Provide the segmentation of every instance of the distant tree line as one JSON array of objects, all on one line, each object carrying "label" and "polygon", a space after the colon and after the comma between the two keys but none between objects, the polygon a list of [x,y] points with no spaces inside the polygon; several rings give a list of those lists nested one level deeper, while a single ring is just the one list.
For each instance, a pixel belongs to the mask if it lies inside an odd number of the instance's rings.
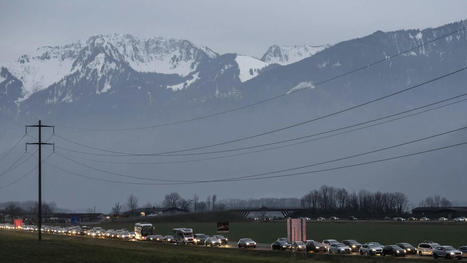
[{"label": "distant tree line", "polygon": [[429,197],[428,197],[420,202],[419,205],[421,207],[450,207],[452,206],[452,202],[445,198],[438,195],[433,196]]},{"label": "distant tree line", "polygon": [[385,215],[402,214],[408,211],[408,199],[405,194],[398,192],[391,193],[389,192],[372,192],[364,190],[357,192],[349,192],[344,188],[338,188],[325,185],[316,190],[312,190],[301,198],[301,204],[303,208],[307,208],[317,212],[352,213],[358,215]]},{"label": "distant tree line", "polygon": [[[138,204],[138,199],[135,195],[131,194],[124,205],[119,202],[114,203],[112,210],[113,215],[120,215],[124,213],[134,216],[138,214],[140,208],[170,209],[174,208],[191,212],[198,212],[219,211],[235,209],[268,208],[301,208],[308,209],[312,214],[335,215],[375,216],[388,215],[400,215],[409,212],[409,202],[407,197],[404,193],[396,192],[373,192],[365,190],[355,191],[350,192],[344,188],[340,188],[324,185],[318,189],[312,190],[300,198],[269,198],[247,199],[227,199],[219,200],[215,194],[207,196],[205,200],[200,200],[199,196],[195,194],[192,198],[184,198],[178,193],[174,192],[166,194],[161,202],[153,205],[149,203],[140,207]],[[452,203],[444,197],[437,196],[427,197],[427,198],[420,202],[419,206],[432,207],[441,207],[452,206]]]}]

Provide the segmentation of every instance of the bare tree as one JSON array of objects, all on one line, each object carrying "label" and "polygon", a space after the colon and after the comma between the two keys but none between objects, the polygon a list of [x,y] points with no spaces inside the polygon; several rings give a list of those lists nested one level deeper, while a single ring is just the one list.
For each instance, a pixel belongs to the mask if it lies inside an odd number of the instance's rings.
[{"label": "bare tree", "polygon": [[163,206],[167,208],[179,207],[180,201],[184,199],[177,193],[175,192],[173,192],[166,195],[163,202]]},{"label": "bare tree", "polygon": [[216,210],[216,206],[217,196],[214,194],[212,197],[212,210]]},{"label": "bare tree", "polygon": [[112,214],[115,216],[119,216],[121,212],[122,208],[122,204],[121,206],[120,202],[116,202],[116,204],[115,202],[112,208]]},{"label": "bare tree", "polygon": [[132,194],[131,193],[127,200],[127,206],[130,212],[130,214],[134,215],[135,211],[138,207],[138,200],[136,196]]}]

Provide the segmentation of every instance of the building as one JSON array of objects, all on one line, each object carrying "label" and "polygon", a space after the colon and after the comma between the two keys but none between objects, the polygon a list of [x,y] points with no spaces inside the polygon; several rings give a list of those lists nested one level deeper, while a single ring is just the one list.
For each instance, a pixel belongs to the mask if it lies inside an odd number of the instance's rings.
[{"label": "building", "polygon": [[452,218],[459,217],[464,216],[462,217],[467,217],[467,207],[417,207],[412,210],[412,214],[415,216],[420,217],[439,218],[440,217]]}]

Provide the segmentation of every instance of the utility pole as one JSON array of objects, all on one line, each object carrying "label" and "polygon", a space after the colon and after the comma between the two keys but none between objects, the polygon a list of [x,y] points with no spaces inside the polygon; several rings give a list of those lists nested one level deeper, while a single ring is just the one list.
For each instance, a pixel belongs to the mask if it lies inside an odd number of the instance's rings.
[{"label": "utility pole", "polygon": [[37,125],[27,125],[26,124],[25,129],[26,134],[28,132],[28,128],[37,128],[38,130],[38,141],[34,143],[26,143],[26,152],[27,150],[27,146],[30,145],[37,145],[38,147],[38,239],[40,242],[42,235],[41,236],[42,219],[42,145],[53,145],[55,151],[55,144],[53,143],[42,142],[42,128],[52,128],[54,134],[55,130],[55,126],[46,125],[42,125],[41,120],[39,120]]}]

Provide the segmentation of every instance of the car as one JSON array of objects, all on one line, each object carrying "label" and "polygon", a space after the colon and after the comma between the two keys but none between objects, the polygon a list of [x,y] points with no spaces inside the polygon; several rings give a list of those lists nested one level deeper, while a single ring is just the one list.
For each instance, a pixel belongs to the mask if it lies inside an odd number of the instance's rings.
[{"label": "car", "polygon": [[465,246],[460,246],[458,250],[461,250],[459,251],[463,252],[463,256],[467,256],[467,245],[463,245]]},{"label": "car", "polygon": [[339,218],[335,216],[333,216],[329,218],[330,220],[335,221],[339,220]]},{"label": "car", "polygon": [[358,218],[354,216],[350,216],[349,219],[354,221],[358,220]]},{"label": "car", "polygon": [[287,238],[278,238],[275,242],[271,244],[272,251],[273,250],[287,250],[291,249],[292,245],[288,242]]},{"label": "car", "polygon": [[329,250],[329,248],[332,244],[336,243],[340,243],[337,240],[333,239],[325,239],[327,240],[323,240],[322,243],[327,248],[325,249]]},{"label": "car", "polygon": [[463,217],[457,217],[453,219],[455,220],[453,221],[458,222],[467,222],[467,218]]},{"label": "car", "polygon": [[402,248],[396,245],[388,245],[383,247],[382,255],[384,256],[389,255],[396,256],[400,256],[404,257],[406,255],[406,251]]},{"label": "car", "polygon": [[418,219],[414,217],[409,217],[408,220],[411,221],[417,221]]},{"label": "car", "polygon": [[349,240],[343,240],[342,243],[350,247],[352,252],[359,252],[359,250],[361,246],[361,244],[355,240],[351,240],[351,239]]},{"label": "car", "polygon": [[318,217],[316,220],[316,221],[321,222],[326,221],[326,218],[322,217]]},{"label": "car", "polygon": [[411,244],[404,242],[399,243],[395,244],[405,250],[406,255],[413,254],[411,255],[416,254],[417,254],[417,249],[413,246]]},{"label": "car", "polygon": [[430,218],[426,217],[421,217],[419,221],[430,221]]},{"label": "car", "polygon": [[334,243],[330,245],[329,250],[329,254],[350,254],[351,252],[351,248],[348,246],[342,243]]},{"label": "car", "polygon": [[406,219],[401,217],[395,217],[394,216],[393,221],[401,222],[406,221]]},{"label": "car", "polygon": [[206,240],[210,237],[206,235],[201,233],[198,233],[194,235],[194,240],[193,238],[194,244],[199,245],[205,245]]},{"label": "car", "polygon": [[175,238],[171,235],[166,235],[165,237],[164,235],[163,241],[167,243],[176,243],[176,242]]},{"label": "car", "polygon": [[162,235],[148,235],[146,240],[158,242],[162,242],[164,238]]},{"label": "car", "polygon": [[292,243],[292,250],[297,251],[306,251],[306,244],[302,241],[296,241]]},{"label": "car", "polygon": [[435,247],[439,247],[440,245],[437,243],[431,241],[427,241],[427,242],[420,243],[417,248],[418,252],[419,255],[422,256],[426,255],[431,256],[433,255],[433,251]]},{"label": "car", "polygon": [[307,252],[319,253],[320,252],[326,252],[327,250],[327,249],[323,243],[313,240],[306,240],[306,248]]},{"label": "car", "polygon": [[253,240],[250,238],[242,238],[238,241],[237,246],[240,248],[256,248],[257,243]]},{"label": "car", "polygon": [[226,245],[228,242],[228,238],[227,238],[222,235],[214,235],[214,237],[218,238],[220,240],[222,245]]},{"label": "car", "polygon": [[440,217],[439,216],[438,221],[448,221],[448,218],[444,217]]},{"label": "car", "polygon": [[434,248],[432,254],[435,259],[441,257],[441,258],[452,259],[462,259],[462,253],[461,251],[456,249],[451,246],[438,246]]},{"label": "car", "polygon": [[359,251],[360,254],[363,255],[369,256],[382,255],[383,250],[383,246],[377,242],[370,242],[362,245]]},{"label": "car", "polygon": [[208,237],[205,242],[205,245],[208,246],[212,247],[217,246],[221,246],[222,244],[221,240],[218,238],[214,236],[210,237]]}]

